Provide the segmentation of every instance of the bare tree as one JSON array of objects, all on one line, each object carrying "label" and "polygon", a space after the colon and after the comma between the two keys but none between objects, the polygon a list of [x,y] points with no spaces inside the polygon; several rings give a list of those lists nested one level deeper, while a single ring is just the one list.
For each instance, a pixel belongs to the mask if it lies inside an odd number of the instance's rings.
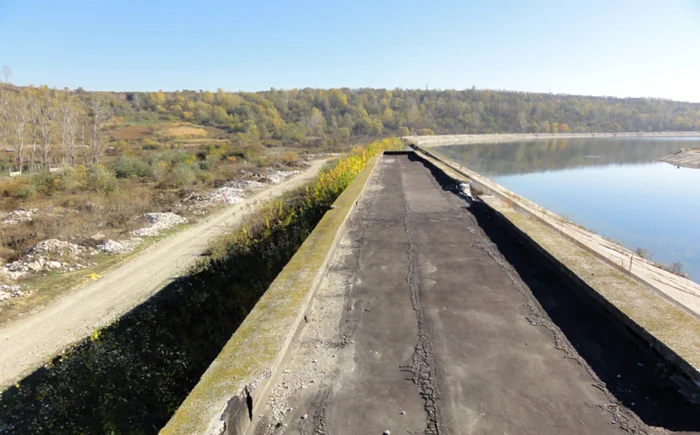
[{"label": "bare tree", "polygon": [[39,129],[38,127],[41,114],[41,107],[39,98],[33,95],[24,97],[29,101],[29,115],[30,115],[28,127],[31,128],[32,143],[29,166],[31,170],[36,169],[36,154],[38,150],[38,143]]},{"label": "bare tree", "polygon": [[111,118],[111,109],[107,103],[99,96],[95,96],[87,101],[86,105],[88,110],[89,124],[89,136],[90,142],[89,147],[91,164],[98,164],[100,159],[104,153],[105,149],[104,143],[102,135],[102,130],[105,124]]},{"label": "bare tree", "polygon": [[29,98],[20,96],[17,96],[17,98],[11,102],[8,108],[8,117],[13,128],[17,142],[15,155],[17,167],[20,172],[22,171],[22,166],[24,162],[24,156],[25,138],[26,130],[31,118],[31,102]]},{"label": "bare tree", "polygon": [[7,132],[9,116],[8,110],[9,104],[8,96],[4,87],[0,87],[0,144],[4,144],[4,140]]},{"label": "bare tree", "polygon": [[61,155],[68,158],[68,163],[71,167],[75,167],[77,158],[77,147],[75,142],[78,131],[78,125],[79,115],[77,110],[69,103],[68,99],[65,99],[60,109],[59,122],[58,126],[61,137]]},{"label": "bare tree", "polygon": [[2,69],[2,73],[3,73],[5,79],[5,83],[9,83],[9,78],[11,74],[11,70],[9,66],[5,65],[4,65]]},{"label": "bare tree", "polygon": [[43,95],[38,106],[38,110],[37,127],[42,137],[41,152],[41,159],[43,170],[49,170],[49,162],[48,160],[51,149],[51,139],[55,126],[57,114],[57,102],[53,90]]}]

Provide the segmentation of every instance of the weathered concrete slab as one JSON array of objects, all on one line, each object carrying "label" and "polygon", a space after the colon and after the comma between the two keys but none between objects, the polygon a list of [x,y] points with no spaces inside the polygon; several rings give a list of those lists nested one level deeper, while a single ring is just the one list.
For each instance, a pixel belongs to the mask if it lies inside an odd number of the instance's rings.
[{"label": "weathered concrete slab", "polygon": [[376,162],[374,157],[335,202],[333,210],[327,212],[289,263],[258,302],[192,391],[162,431],[163,434],[243,434],[250,426],[253,414],[265,396],[268,378],[275,373],[295,333],[303,321],[310,300],[325,272],[331,255],[341,234],[348,216],[364,188]]},{"label": "weathered concrete slab", "polygon": [[384,155],[373,175],[313,301],[305,325],[272,378],[264,406],[255,412],[255,434],[304,433],[356,434],[361,433],[495,433],[530,434],[654,432],[653,426],[689,433],[700,433],[700,413],[678,393],[672,368],[594,302],[581,295],[579,287],[500,225],[497,216],[485,205],[473,205],[448,190],[451,181],[418,158]]},{"label": "weathered concrete slab", "polygon": [[425,150],[420,150],[428,159],[456,180],[477,185],[487,192],[482,199],[519,231],[523,233],[523,238],[560,267],[564,273],[573,276],[590,290],[590,295],[601,302],[605,308],[638,334],[666,358],[684,371],[696,385],[700,384],[700,288],[698,284],[660,269],[644,259],[635,256],[627,249],[573,224],[482,176],[432,154]]}]

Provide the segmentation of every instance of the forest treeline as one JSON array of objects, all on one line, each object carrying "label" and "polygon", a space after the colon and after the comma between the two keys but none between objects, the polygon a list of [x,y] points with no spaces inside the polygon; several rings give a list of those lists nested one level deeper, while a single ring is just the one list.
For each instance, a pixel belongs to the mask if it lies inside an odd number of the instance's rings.
[{"label": "forest treeline", "polygon": [[472,89],[459,91],[447,90],[317,89],[271,90],[257,93],[208,91],[92,93],[78,89],[74,91],[4,85],[0,89],[0,143],[14,147],[32,145],[32,157],[20,156],[33,165],[45,165],[50,149],[60,150],[63,160],[73,161],[74,142],[80,144],[86,163],[97,162],[111,138],[102,131],[116,125],[153,124],[164,122],[185,122],[219,129],[233,143],[257,143],[269,141],[291,146],[317,145],[327,147],[356,140],[392,136],[468,133],[515,133],[683,131],[700,130],[700,104],[657,99],[575,96]]}]

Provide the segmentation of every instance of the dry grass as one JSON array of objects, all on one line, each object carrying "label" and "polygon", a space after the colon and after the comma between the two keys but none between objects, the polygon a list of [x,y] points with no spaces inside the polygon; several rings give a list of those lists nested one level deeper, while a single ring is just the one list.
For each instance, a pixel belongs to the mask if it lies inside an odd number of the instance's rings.
[{"label": "dry grass", "polygon": [[116,140],[120,140],[135,141],[142,140],[151,134],[151,127],[146,125],[134,125],[121,127],[116,128],[108,133]]},{"label": "dry grass", "polygon": [[207,138],[208,134],[205,129],[186,124],[178,123],[162,129],[157,132],[156,135],[166,140],[177,139]]},{"label": "dry grass", "polygon": [[[109,195],[102,195],[88,192],[64,196],[59,203],[36,214],[31,222],[0,226],[0,254],[5,261],[13,261],[20,258],[26,250],[43,240],[56,238],[84,245],[95,244],[91,237],[97,234],[113,239],[128,238],[129,232],[141,226],[137,219],[146,212],[169,210],[173,202],[179,201],[177,197],[154,196],[154,191],[147,186],[132,183]],[[30,205],[39,205],[38,201]]]}]

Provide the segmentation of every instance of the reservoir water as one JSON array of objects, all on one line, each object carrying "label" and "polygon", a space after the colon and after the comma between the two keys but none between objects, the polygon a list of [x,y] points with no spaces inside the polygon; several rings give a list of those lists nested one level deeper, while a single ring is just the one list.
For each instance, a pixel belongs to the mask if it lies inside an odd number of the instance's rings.
[{"label": "reservoir water", "polygon": [[679,168],[657,160],[684,148],[700,147],[700,138],[592,138],[588,139],[558,139],[479,145],[462,145],[438,147],[433,150],[454,161],[492,179],[503,186],[603,236],[614,240],[632,250],[639,248],[647,250],[653,261],[669,265],[680,261],[683,269],[696,282],[700,282],[700,169]]}]

